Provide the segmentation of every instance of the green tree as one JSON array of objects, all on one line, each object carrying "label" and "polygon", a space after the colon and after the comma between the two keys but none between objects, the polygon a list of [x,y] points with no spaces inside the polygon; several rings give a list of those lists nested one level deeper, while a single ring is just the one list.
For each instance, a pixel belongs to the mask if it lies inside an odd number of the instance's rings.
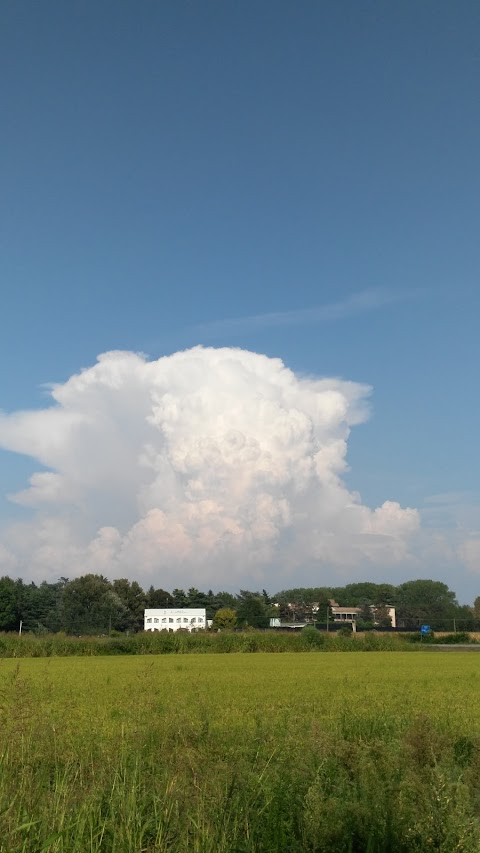
[{"label": "green tree", "polygon": [[189,589],[186,597],[187,601],[187,607],[191,607],[200,608],[204,607],[207,608],[210,604],[210,600],[208,595],[204,592],[192,587]]},{"label": "green tree", "polygon": [[38,589],[38,626],[41,630],[43,627],[48,631],[53,632],[57,632],[65,628],[65,623],[63,605],[63,590],[68,582],[68,578],[60,578],[57,582],[50,584],[44,581],[40,585]]},{"label": "green tree", "polygon": [[367,601],[375,605],[382,603],[392,605],[395,599],[397,588],[390,584],[378,584],[371,582],[357,582],[345,586],[331,589],[332,597],[337,601],[340,606],[360,606]]},{"label": "green tree", "polygon": [[64,628],[63,607],[62,599],[63,595],[63,589],[68,580],[62,577],[55,583],[42,582],[38,587],[33,582],[27,585],[17,582],[17,604],[19,616],[23,623],[22,629],[26,631],[39,632],[56,632]]},{"label": "green tree", "polygon": [[269,627],[269,621],[270,617],[269,610],[265,604],[263,597],[257,595],[246,591],[241,591],[241,595],[237,611],[238,623],[243,626],[247,626],[262,629]]},{"label": "green tree", "polygon": [[156,589],[151,585],[146,595],[146,608],[168,608],[174,606],[174,599],[170,593],[160,588]]},{"label": "green tree", "polygon": [[379,627],[391,627],[392,623],[392,620],[390,615],[388,606],[384,604],[376,605],[374,610],[375,624]]},{"label": "green tree", "polygon": [[271,601],[274,601],[278,606],[275,611],[275,615],[287,621],[301,621],[305,620],[315,622],[325,622],[328,614],[332,593],[330,589],[325,587],[313,587],[311,588],[295,588],[281,591],[275,595]]},{"label": "green tree", "polygon": [[69,633],[89,634],[106,633],[113,627],[120,629],[125,623],[127,612],[120,598],[106,578],[100,575],[88,574],[68,582],[63,589],[63,604],[65,628]]},{"label": "green tree", "polygon": [[226,607],[234,609],[236,608],[238,601],[237,597],[231,593],[223,591],[219,591],[221,592],[217,592],[213,598],[212,605],[215,611],[222,607]]},{"label": "green tree", "polygon": [[20,616],[18,596],[18,588],[15,581],[7,576],[0,577],[0,631],[19,631]]},{"label": "green tree", "polygon": [[457,630],[468,631],[476,631],[478,627],[478,621],[475,616],[473,609],[466,605],[459,606],[459,607],[455,616],[455,621]]},{"label": "green tree", "polygon": [[453,620],[458,614],[459,608],[455,593],[444,583],[427,579],[419,579],[401,584],[397,589],[395,604],[397,611],[398,621],[408,625],[417,626],[424,624],[430,624],[432,628],[439,630],[452,628]]},{"label": "green tree", "polygon": [[143,630],[144,624],[144,612],[147,600],[147,596],[139,584],[135,581],[131,582],[126,578],[114,580],[112,586],[114,591],[118,596],[126,611],[124,627],[118,630],[132,630],[136,631]]},{"label": "green tree", "polygon": [[213,620],[212,627],[216,629],[232,629],[236,626],[237,620],[237,614],[235,610],[230,608],[220,608],[215,614]]},{"label": "green tree", "polygon": [[22,630],[27,631],[37,631],[46,632],[48,629],[43,623],[45,615],[42,605],[41,588],[36,586],[34,582],[27,584],[17,581],[17,603],[19,616],[22,621]]},{"label": "green tree", "polygon": [[314,587],[310,588],[294,588],[280,591],[271,599],[277,602],[282,606],[290,603],[305,606],[316,604],[321,601],[327,602],[333,597],[331,588],[321,587]]},{"label": "green tree", "polygon": [[172,606],[176,608],[183,608],[188,607],[188,599],[186,594],[183,589],[174,589],[172,592],[173,604]]},{"label": "green tree", "polygon": [[357,622],[360,627],[373,627],[374,623],[374,615],[372,611],[371,605],[370,601],[364,601],[360,603],[360,611],[357,618]]},{"label": "green tree", "polygon": [[473,616],[476,621],[480,621],[480,596],[479,596],[475,598],[473,606]]}]

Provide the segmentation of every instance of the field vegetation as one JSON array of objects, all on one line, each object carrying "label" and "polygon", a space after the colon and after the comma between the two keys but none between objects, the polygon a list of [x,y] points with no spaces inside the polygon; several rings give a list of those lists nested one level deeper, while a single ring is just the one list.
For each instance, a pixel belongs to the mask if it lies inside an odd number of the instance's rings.
[{"label": "field vegetation", "polygon": [[401,635],[383,635],[369,634],[357,637],[347,628],[340,632],[327,634],[311,627],[297,632],[265,631],[234,632],[230,631],[189,633],[180,631],[175,633],[161,632],[146,632],[127,636],[122,634],[99,637],[74,637],[62,634],[42,635],[26,634],[20,637],[14,634],[0,634],[0,657],[46,657],[69,656],[185,654],[273,652],[277,653],[314,651],[346,651],[397,650],[412,649],[413,645]]},{"label": "field vegetation", "polygon": [[277,653],[314,651],[329,652],[417,651],[429,645],[440,643],[465,643],[476,645],[478,641],[464,633],[421,636],[421,633],[405,634],[385,634],[374,632],[354,634],[348,626],[329,634],[309,626],[299,631],[261,631],[249,630],[238,632],[224,630],[217,633],[212,631],[193,633],[179,631],[175,633],[159,632],[148,632],[128,635],[114,632],[107,636],[72,637],[62,633],[41,635],[29,634],[0,634],[0,656],[6,658],[67,657],[105,655],[210,654],[223,654],[263,652]]},{"label": "field vegetation", "polygon": [[145,632],[129,635],[113,632],[107,636],[74,637],[60,633],[48,635],[25,634],[21,636],[11,633],[0,634],[0,656],[5,658],[112,655],[203,654],[247,653],[264,652],[278,653],[314,651],[328,652],[414,651],[438,643],[475,645],[479,642],[466,633],[421,636],[419,632],[409,634],[372,632],[354,634],[348,625],[337,631],[328,633],[308,626],[300,631],[269,630],[265,631],[247,630],[239,632],[228,630],[191,633],[180,631],[175,633],[161,632]]},{"label": "field vegetation", "polygon": [[0,851],[65,853],[147,851],[215,853],[249,853],[253,851],[338,851],[342,853],[412,853],[430,851],[473,853],[480,849],[480,672],[477,654],[409,654],[372,651],[369,655],[292,653],[278,654],[213,654],[61,657],[0,661],[0,719],[2,730],[0,789]]}]

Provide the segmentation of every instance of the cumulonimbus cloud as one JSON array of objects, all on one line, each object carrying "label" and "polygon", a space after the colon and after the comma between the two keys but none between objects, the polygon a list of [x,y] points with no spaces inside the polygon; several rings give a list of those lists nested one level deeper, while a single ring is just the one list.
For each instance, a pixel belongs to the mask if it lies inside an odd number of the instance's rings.
[{"label": "cumulonimbus cloud", "polygon": [[33,457],[44,468],[32,476],[28,487],[10,498],[33,511],[33,516],[4,530],[0,551],[0,565],[32,579],[70,577],[93,570],[111,577],[126,576],[169,588],[188,585],[234,588],[250,584],[276,589],[294,580],[321,582],[324,567],[347,571],[353,567],[391,566],[408,558],[409,540],[419,526],[418,512],[390,501],[372,510],[345,486],[347,441],[352,427],[368,419],[369,387],[355,382],[298,376],[279,360],[239,349],[197,347],[152,361],[132,352],[109,352],[100,356],[96,364],[51,389],[52,405],[45,409],[0,416],[0,447]]}]

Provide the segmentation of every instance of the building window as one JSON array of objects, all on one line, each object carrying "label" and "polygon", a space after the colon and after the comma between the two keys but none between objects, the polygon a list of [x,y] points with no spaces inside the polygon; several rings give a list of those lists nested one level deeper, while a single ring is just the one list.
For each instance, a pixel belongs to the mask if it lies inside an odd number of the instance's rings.
[{"label": "building window", "polygon": [[184,623],[188,623],[188,621],[189,621],[187,617],[184,617],[183,621]]},{"label": "building window", "polygon": [[159,623],[159,619],[158,618],[154,618],[154,623],[158,624]]},{"label": "building window", "polygon": [[147,623],[152,623],[152,619],[151,617],[146,619]]}]

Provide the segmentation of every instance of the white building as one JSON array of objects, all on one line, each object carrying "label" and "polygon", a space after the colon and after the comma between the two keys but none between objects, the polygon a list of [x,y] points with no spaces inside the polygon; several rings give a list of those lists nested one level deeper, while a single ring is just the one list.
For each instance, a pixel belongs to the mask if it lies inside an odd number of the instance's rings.
[{"label": "white building", "polygon": [[144,612],[144,631],[176,631],[183,629],[190,631],[207,628],[206,612],[205,608],[159,608],[157,609],[146,609]]}]

